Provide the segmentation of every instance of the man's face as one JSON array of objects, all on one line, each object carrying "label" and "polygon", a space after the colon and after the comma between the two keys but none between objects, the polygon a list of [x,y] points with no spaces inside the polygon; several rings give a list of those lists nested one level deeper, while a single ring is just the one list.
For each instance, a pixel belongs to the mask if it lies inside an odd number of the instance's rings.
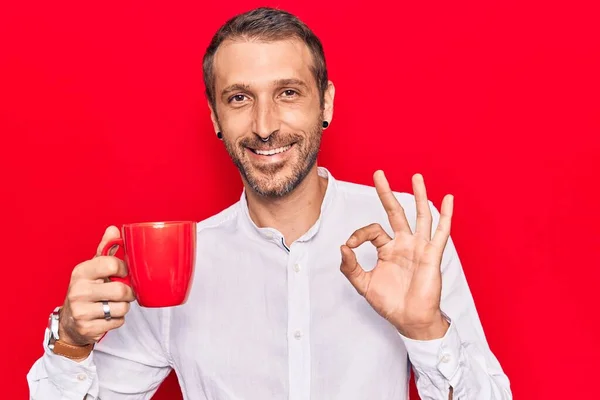
[{"label": "man's face", "polygon": [[223,41],[214,58],[216,110],[213,110],[213,121],[216,129],[221,131],[226,149],[247,183],[258,194],[268,197],[282,197],[292,191],[306,176],[315,165],[320,145],[323,119],[331,120],[333,96],[333,84],[329,88],[325,97],[325,108],[321,109],[319,90],[310,69],[313,63],[310,51],[302,41],[294,40],[269,42],[247,41]]}]

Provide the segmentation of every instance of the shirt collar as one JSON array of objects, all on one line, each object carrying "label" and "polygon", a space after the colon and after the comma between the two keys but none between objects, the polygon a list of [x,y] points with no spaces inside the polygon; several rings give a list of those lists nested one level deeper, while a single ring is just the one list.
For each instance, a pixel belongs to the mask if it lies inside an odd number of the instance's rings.
[{"label": "shirt collar", "polygon": [[[309,241],[318,231],[323,219],[335,196],[336,188],[336,180],[326,168],[318,166],[317,169],[318,175],[327,179],[327,185],[325,195],[322,202],[319,217],[312,227],[297,240],[299,242]],[[267,240],[281,242],[283,236],[277,229],[269,227],[262,228],[257,226],[251,218],[249,214],[248,206],[246,196],[246,190],[244,187],[240,198],[239,205],[242,211],[241,215],[242,223]]]}]

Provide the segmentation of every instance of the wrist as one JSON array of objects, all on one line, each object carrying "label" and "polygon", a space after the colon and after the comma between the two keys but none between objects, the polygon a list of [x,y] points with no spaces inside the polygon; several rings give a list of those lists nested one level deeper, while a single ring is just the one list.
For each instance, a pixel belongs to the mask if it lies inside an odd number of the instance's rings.
[{"label": "wrist", "polygon": [[63,313],[63,309],[61,307],[60,313],[58,329],[59,339],[62,342],[72,346],[85,346],[89,344],[89,342],[75,332],[69,326],[69,317]]},{"label": "wrist", "polygon": [[68,331],[65,327],[64,322],[61,317],[62,311],[62,307],[57,307],[50,315],[48,324],[49,334],[47,345],[50,351],[57,355],[63,356],[77,362],[80,362],[86,359],[90,354],[93,349],[94,345],[87,343],[78,343],[69,335]]},{"label": "wrist", "polygon": [[60,342],[73,346],[85,346],[89,344],[88,342],[82,339],[77,340],[77,339],[73,337],[74,335],[71,334],[69,329],[64,327],[61,323],[59,326],[59,338]]},{"label": "wrist", "polygon": [[422,325],[401,327],[397,328],[400,334],[410,339],[424,341],[440,339],[444,337],[449,328],[450,324],[448,320],[440,313],[438,317],[436,317],[432,323]]}]

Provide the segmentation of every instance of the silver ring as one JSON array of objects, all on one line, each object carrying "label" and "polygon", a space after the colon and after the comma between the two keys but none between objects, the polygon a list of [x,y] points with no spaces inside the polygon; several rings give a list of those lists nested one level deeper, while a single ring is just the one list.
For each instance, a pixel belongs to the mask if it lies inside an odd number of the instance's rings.
[{"label": "silver ring", "polygon": [[104,315],[104,319],[108,321],[112,319],[111,313],[110,312],[110,308],[108,302],[109,301],[102,301]]}]

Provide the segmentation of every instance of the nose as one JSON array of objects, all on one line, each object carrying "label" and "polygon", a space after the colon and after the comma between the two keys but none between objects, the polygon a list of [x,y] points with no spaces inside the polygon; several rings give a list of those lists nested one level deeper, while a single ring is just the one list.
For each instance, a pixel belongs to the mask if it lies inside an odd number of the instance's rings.
[{"label": "nose", "polygon": [[278,117],[276,108],[273,102],[265,99],[257,103],[254,112],[252,128],[253,132],[262,139],[265,140],[276,131],[279,129],[280,122]]}]

